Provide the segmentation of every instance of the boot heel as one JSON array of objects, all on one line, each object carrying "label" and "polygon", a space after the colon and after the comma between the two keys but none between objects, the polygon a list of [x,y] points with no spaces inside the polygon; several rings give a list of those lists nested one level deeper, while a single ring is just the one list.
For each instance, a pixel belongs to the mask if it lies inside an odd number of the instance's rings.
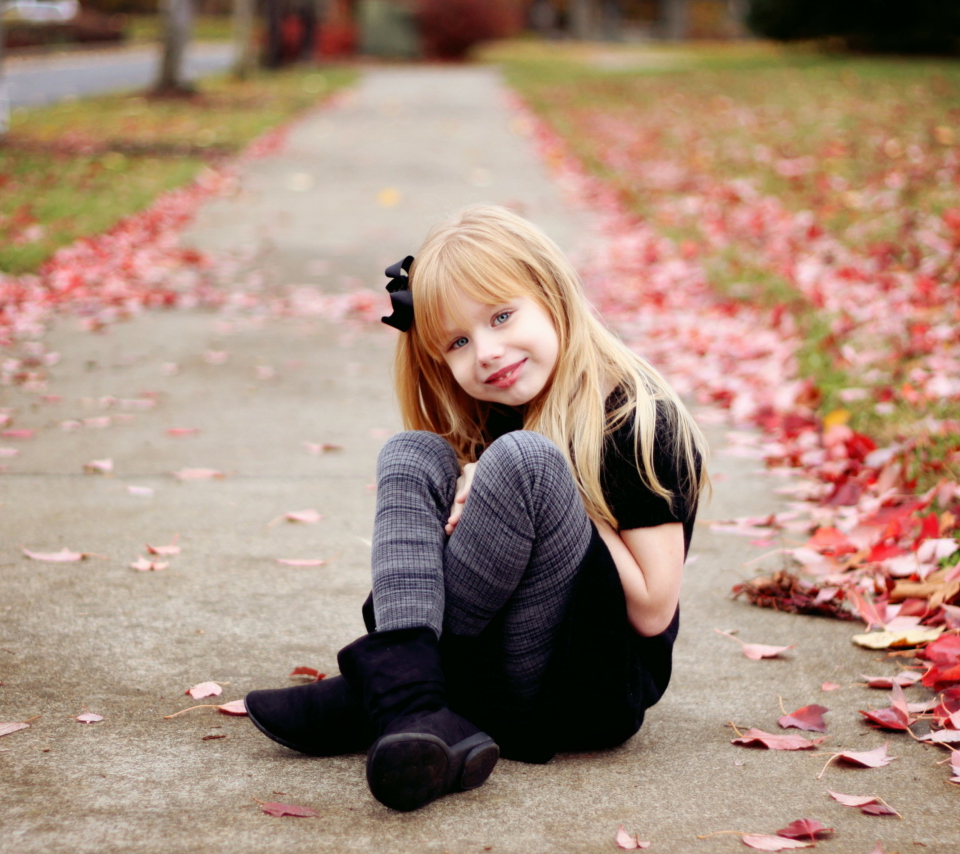
[{"label": "boot heel", "polygon": [[491,774],[499,758],[499,747],[491,740],[484,744],[479,746],[470,751],[465,759],[460,784],[461,790],[470,790],[483,784]]},{"label": "boot heel", "polygon": [[420,808],[446,793],[445,781],[448,775],[449,761],[449,752],[442,740],[432,735],[409,733],[384,736],[374,745],[368,756],[366,772],[369,789],[376,799],[386,806],[399,811],[408,811]]}]

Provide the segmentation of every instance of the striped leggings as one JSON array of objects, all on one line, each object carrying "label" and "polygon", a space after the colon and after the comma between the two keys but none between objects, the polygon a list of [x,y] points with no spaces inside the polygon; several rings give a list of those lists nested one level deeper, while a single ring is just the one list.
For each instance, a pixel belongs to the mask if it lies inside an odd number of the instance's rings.
[{"label": "striped leggings", "polygon": [[518,699],[534,697],[540,685],[569,601],[576,574],[590,544],[592,527],[565,459],[556,446],[538,433],[523,431],[508,433],[491,444],[480,458],[460,521],[449,538],[444,530],[453,502],[460,469],[453,449],[443,438],[428,432],[411,431],[395,435],[385,444],[378,459],[377,499],[372,558],[374,611],[378,630],[428,626],[438,634],[475,637],[494,623],[502,656],[503,672],[509,692]]}]

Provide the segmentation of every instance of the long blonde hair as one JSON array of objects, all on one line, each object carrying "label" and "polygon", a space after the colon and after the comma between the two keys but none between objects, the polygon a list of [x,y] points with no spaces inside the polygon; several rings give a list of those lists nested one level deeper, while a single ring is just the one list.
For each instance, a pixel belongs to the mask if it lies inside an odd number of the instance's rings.
[{"label": "long blonde hair", "polygon": [[[530,296],[549,314],[559,338],[559,356],[551,379],[542,393],[522,408],[524,429],[536,431],[552,440],[565,454],[590,517],[618,526],[601,490],[600,471],[604,438],[635,413],[635,458],[642,479],[653,491],[671,502],[675,496],[659,481],[654,468],[655,436],[674,445],[661,448],[686,464],[680,487],[690,508],[709,483],[706,473],[707,443],[684,405],[656,368],[627,348],[595,317],[572,265],[555,243],[527,220],[499,206],[477,205],[466,208],[448,222],[435,226],[423,243],[409,272],[416,318],[409,331],[399,337],[395,360],[395,380],[400,408],[406,428],[438,433],[451,443],[462,462],[473,462],[493,438],[487,428],[493,404],[473,399],[460,388],[444,360],[444,312],[462,294],[485,304],[497,305],[519,296]],[[617,408],[607,415],[604,400],[615,386],[623,391]],[[658,403],[661,417],[669,420],[657,429]]]}]

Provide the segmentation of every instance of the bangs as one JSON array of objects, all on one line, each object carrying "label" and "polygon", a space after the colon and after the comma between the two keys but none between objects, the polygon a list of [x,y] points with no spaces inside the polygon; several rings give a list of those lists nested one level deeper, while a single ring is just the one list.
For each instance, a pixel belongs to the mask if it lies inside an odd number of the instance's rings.
[{"label": "bangs", "polygon": [[435,358],[441,358],[446,348],[447,323],[462,325],[466,318],[460,311],[461,299],[466,297],[487,305],[498,305],[520,296],[531,296],[542,304],[543,296],[529,267],[509,254],[461,235],[455,239],[429,249],[416,259],[411,269],[411,287],[415,308],[415,321],[411,331],[415,330],[425,350]]}]

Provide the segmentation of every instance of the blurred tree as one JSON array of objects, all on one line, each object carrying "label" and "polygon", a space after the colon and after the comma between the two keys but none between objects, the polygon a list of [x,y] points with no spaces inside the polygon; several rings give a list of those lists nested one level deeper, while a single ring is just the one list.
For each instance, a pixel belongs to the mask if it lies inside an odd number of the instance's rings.
[{"label": "blurred tree", "polygon": [[254,39],[253,37],[256,0],[234,0],[233,17],[234,60],[233,71],[234,76],[240,79],[247,79],[252,73],[256,63]]},{"label": "blurred tree", "polygon": [[746,24],[757,34],[783,41],[834,36],[842,38],[851,49],[883,52],[936,53],[957,54],[960,50],[960,3],[955,0],[912,0],[908,3],[897,0],[784,0],[751,0]]},{"label": "blurred tree", "polygon": [[194,89],[186,80],[184,74],[184,60],[193,20],[193,0],[160,0],[160,11],[162,22],[162,49],[159,75],[153,90],[154,94],[162,96],[175,96],[193,93]]},{"label": "blurred tree", "polygon": [[661,30],[663,37],[669,40],[682,40],[686,38],[689,30],[689,12],[687,0],[661,0],[660,7],[660,14]]},{"label": "blurred tree", "polygon": [[5,34],[2,15],[0,15],[0,138],[6,135],[9,127],[9,94],[8,85],[5,73],[4,62],[6,34]]}]

